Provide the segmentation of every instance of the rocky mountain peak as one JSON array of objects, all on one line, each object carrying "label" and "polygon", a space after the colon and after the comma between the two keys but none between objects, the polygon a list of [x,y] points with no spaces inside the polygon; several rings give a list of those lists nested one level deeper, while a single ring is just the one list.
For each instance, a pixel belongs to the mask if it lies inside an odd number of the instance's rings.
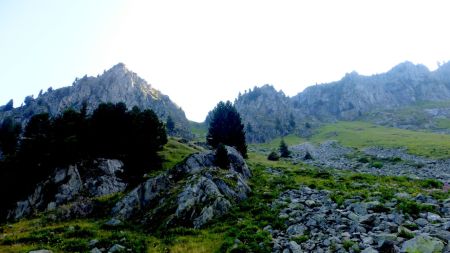
[{"label": "rocky mountain peak", "polygon": [[128,72],[129,70],[127,69],[125,64],[121,62],[118,63],[111,68],[110,71],[117,72]]},{"label": "rocky mountain peak", "polygon": [[406,61],[395,66],[390,70],[386,73],[389,75],[400,76],[405,76],[415,78],[426,75],[430,74],[430,72],[428,68],[424,65],[420,64],[415,64],[409,61]]},{"label": "rocky mountain peak", "polygon": [[176,130],[173,134],[185,137],[190,137],[189,123],[184,113],[180,107],[170,100],[170,98],[153,87],[135,73],[126,68],[125,64],[118,63],[101,75],[94,77],[86,75],[80,79],[76,78],[72,86],[53,90],[49,89],[46,93],[40,94],[39,98],[29,100],[25,105],[8,112],[0,112],[0,122],[7,117],[12,117],[25,124],[33,115],[40,113],[48,113],[53,116],[57,115],[69,108],[79,110],[85,101],[88,106],[88,112],[92,112],[101,103],[113,103],[124,102],[129,109],[136,106],[142,109],[152,109],[163,122],[170,116],[174,121]]}]

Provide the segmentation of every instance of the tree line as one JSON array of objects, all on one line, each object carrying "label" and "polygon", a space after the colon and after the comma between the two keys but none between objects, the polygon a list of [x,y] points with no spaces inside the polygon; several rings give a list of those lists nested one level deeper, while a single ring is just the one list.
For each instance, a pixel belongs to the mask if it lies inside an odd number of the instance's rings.
[{"label": "tree line", "polygon": [[[171,131],[174,127],[174,121],[169,117],[166,125],[160,121],[155,113],[151,110],[141,110],[135,106],[129,111],[124,103],[103,103],[96,108],[91,115],[87,115],[86,105],[83,105],[80,111],[70,109],[55,117],[50,117],[48,113],[34,115],[22,131],[21,125],[16,123],[11,119],[5,119],[0,127],[0,149],[3,153],[0,162],[0,196],[2,196],[2,208],[0,208],[0,217],[6,217],[5,211],[12,208],[16,201],[25,198],[35,189],[36,184],[47,178],[55,169],[84,161],[91,161],[97,158],[119,159],[124,162],[124,173],[120,176],[130,184],[134,185],[141,181],[144,173],[161,168],[161,159],[157,154],[168,141],[166,130]],[[219,103],[210,113],[210,122],[206,141],[211,147],[216,149],[216,165],[223,168],[227,167],[229,163],[227,152],[224,145],[235,147],[243,156],[247,158],[247,148],[244,129],[239,113],[230,101]]]},{"label": "tree line", "polygon": [[86,114],[86,104],[78,111],[70,109],[58,116],[52,118],[48,113],[34,115],[22,131],[21,126],[10,119],[5,119],[0,128],[0,146],[3,158],[0,164],[0,196],[2,196],[2,208],[8,208],[19,199],[23,198],[32,191],[37,183],[43,180],[51,174],[55,168],[93,159],[100,158],[120,159],[125,163],[124,172],[121,176],[130,183],[135,183],[142,179],[144,173],[161,167],[161,160],[157,154],[167,142],[165,126],[152,110],[141,110],[135,106],[129,111],[124,103],[105,103],[99,105],[90,116]]}]

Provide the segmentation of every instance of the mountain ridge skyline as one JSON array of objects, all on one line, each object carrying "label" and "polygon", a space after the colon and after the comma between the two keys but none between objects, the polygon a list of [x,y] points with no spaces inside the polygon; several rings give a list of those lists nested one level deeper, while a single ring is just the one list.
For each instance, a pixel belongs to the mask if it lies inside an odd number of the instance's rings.
[{"label": "mountain ridge skyline", "polygon": [[[252,87],[248,88],[249,91],[255,88],[260,88],[268,85],[273,87],[277,92],[282,92],[286,97],[291,98],[298,97],[302,93],[312,88],[313,87],[330,85],[339,82],[348,77],[353,76],[358,76],[362,78],[369,78],[387,74],[390,73],[403,66],[411,67],[420,68],[431,73],[436,72],[442,69],[450,68],[450,63],[447,61],[441,62],[436,65],[438,65],[436,69],[432,69],[424,64],[418,63],[414,63],[408,60],[397,64],[385,72],[375,73],[369,75],[361,74],[354,70],[350,72],[346,72],[340,79],[327,82],[313,84],[305,86],[303,89],[295,93],[290,93],[286,92],[283,88],[277,88],[277,84],[269,83],[268,82],[256,85]],[[164,85],[160,87],[156,86],[142,78],[140,75],[129,68],[127,64],[123,62],[119,62],[110,68],[102,72],[104,73],[118,66],[125,68],[127,72],[128,71],[136,75],[143,80],[149,84],[152,89],[156,89],[159,91],[163,91]],[[205,121],[207,114],[200,120],[188,116],[193,112],[186,111],[183,106],[184,105],[178,103],[178,101],[172,99],[176,106],[180,108],[185,112],[187,119],[191,121],[200,123]],[[247,92],[247,89],[242,90],[235,91],[236,95],[232,98],[225,100],[234,101],[239,97],[239,94],[243,94]],[[88,76],[87,74],[82,77],[75,77],[75,81],[72,83],[72,87],[77,81],[85,77],[96,77],[94,76]],[[24,104],[22,101],[20,106],[18,106],[17,100],[14,99],[14,108],[18,108]],[[71,86],[63,86],[57,89],[71,87]],[[38,94],[43,92],[44,88],[43,87]],[[33,96],[33,98],[37,98],[34,94],[29,96]],[[163,93],[171,97],[171,94]],[[101,74],[100,73],[96,75],[98,78]],[[54,89],[50,85],[49,89]],[[6,100],[4,104],[5,104],[10,100]],[[207,110],[209,111],[212,110],[212,107]]]}]

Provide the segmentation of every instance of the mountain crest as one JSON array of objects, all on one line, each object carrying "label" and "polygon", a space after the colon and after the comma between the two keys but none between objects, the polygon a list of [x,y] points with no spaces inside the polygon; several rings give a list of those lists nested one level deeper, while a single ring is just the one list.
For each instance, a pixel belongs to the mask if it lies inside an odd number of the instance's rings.
[{"label": "mountain crest", "polygon": [[86,101],[88,107],[88,112],[92,112],[101,103],[113,103],[124,102],[129,109],[136,106],[142,109],[152,109],[164,123],[169,116],[175,121],[175,129],[174,134],[184,137],[190,137],[189,123],[182,109],[170,100],[168,96],[155,89],[143,79],[133,72],[127,69],[124,63],[118,63],[101,75],[94,77],[86,75],[80,79],[76,79],[72,86],[53,90],[51,89],[35,98],[28,99],[25,105],[7,112],[0,112],[0,122],[7,117],[12,117],[24,124],[35,114],[42,113],[48,113],[53,116],[57,115],[70,108],[79,110]]}]

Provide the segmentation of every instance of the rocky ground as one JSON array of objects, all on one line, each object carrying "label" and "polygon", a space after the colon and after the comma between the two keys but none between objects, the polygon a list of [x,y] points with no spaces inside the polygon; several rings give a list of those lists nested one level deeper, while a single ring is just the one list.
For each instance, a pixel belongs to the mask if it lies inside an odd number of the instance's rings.
[{"label": "rocky ground", "polygon": [[[274,230],[270,225],[263,229],[271,233],[274,243],[273,252],[291,253],[304,252],[362,252],[366,253],[383,252],[450,252],[449,242],[450,238],[450,201],[440,202],[434,199],[420,195],[413,198],[406,194],[399,193],[390,202],[382,203],[375,199],[369,202],[363,202],[358,198],[347,200],[340,206],[331,200],[329,191],[314,190],[307,187],[303,187],[297,190],[288,190],[272,203],[273,208],[283,207],[278,215],[286,220],[287,230]],[[397,208],[401,200],[407,200],[414,201],[420,204],[435,207],[436,212],[423,212],[413,215],[401,213]]]},{"label": "rocky ground", "polygon": [[[377,175],[404,176],[419,179],[426,179],[430,178],[439,180],[443,182],[450,182],[450,159],[431,159],[407,154],[405,149],[386,148],[374,147],[367,148],[359,152],[351,148],[344,147],[333,141],[328,141],[318,145],[314,145],[310,143],[305,143],[290,147],[292,154],[292,160],[297,163],[301,162],[313,165],[322,168],[332,168],[344,170],[350,170],[355,172],[366,173]],[[373,162],[376,161],[378,165]]]}]

